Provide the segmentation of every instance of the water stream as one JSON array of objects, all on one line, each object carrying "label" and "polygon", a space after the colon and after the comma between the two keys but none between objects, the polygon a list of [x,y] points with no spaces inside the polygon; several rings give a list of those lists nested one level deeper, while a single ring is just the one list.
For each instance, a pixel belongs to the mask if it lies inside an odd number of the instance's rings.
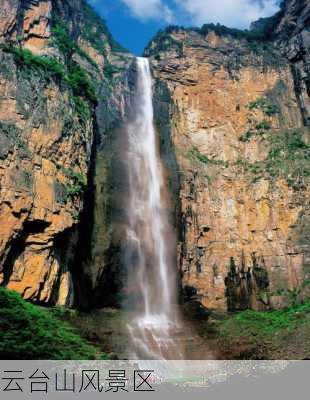
[{"label": "water stream", "polygon": [[178,359],[183,358],[182,349],[176,338],[177,334],[182,328],[176,303],[175,250],[175,242],[173,232],[169,222],[169,217],[167,209],[163,167],[160,159],[153,120],[152,81],[149,63],[146,58],[136,58],[137,79],[134,103],[133,117],[126,127],[127,141],[127,161],[129,184],[129,192],[126,204],[128,221],[126,233],[126,252],[125,257],[128,265],[129,277],[128,285],[134,295],[134,316],[128,325],[132,346],[131,358],[154,359]]}]

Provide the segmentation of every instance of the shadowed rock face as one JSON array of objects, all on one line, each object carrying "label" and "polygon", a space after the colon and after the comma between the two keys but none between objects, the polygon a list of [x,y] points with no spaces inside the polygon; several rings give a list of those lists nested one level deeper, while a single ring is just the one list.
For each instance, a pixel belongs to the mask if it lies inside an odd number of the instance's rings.
[{"label": "shadowed rock face", "polygon": [[[182,286],[186,293],[192,293],[191,301],[200,301],[205,307],[220,310],[253,308],[261,310],[285,305],[289,295],[305,296],[309,275],[309,133],[307,115],[309,101],[307,59],[309,52],[307,41],[302,42],[295,56],[291,55],[289,47],[309,34],[304,22],[309,18],[309,5],[298,8],[295,2],[287,2],[285,10],[277,20],[276,32],[269,41],[254,41],[228,34],[217,34],[211,29],[202,33],[197,30],[170,29],[156,37],[147,48],[146,55],[150,56],[155,80],[155,112],[158,129],[161,135],[162,153],[171,171],[170,182],[176,198],[176,218],[179,235],[179,264]],[[285,26],[293,19],[299,27],[284,35]]]},{"label": "shadowed rock face", "polygon": [[295,0],[286,0],[283,5],[278,24],[275,29],[275,36],[283,54],[287,57],[291,64],[292,72],[294,77],[296,92],[305,124],[310,126],[310,102],[309,98],[310,92],[310,70],[309,66],[310,62],[310,5],[308,1],[304,0],[299,1]]},{"label": "shadowed rock face", "polygon": [[[0,0],[0,44],[8,46],[0,48],[0,248],[0,282],[21,293],[25,298],[44,303],[71,305],[74,301],[74,285],[77,289],[75,301],[83,302],[82,297],[89,296],[88,290],[93,290],[102,277],[105,261],[104,256],[99,265],[93,261],[91,242],[98,243],[95,226],[103,221],[105,217],[102,212],[94,223],[93,213],[97,197],[102,190],[91,184],[95,178],[97,168],[91,166],[102,150],[105,137],[113,124],[121,118],[122,109],[120,97],[122,83],[115,84],[113,90],[109,82],[114,74],[121,78],[123,66],[130,61],[130,56],[116,52],[117,44],[112,40],[105,26],[82,0],[55,1],[28,1]],[[77,73],[84,74],[84,86],[87,90],[74,88]],[[29,63],[22,59],[24,53],[11,50],[18,48],[31,51],[33,55]],[[54,64],[42,68],[40,56],[51,56]],[[81,225],[81,213],[85,206],[89,207],[85,223]],[[85,250],[80,259],[76,259],[76,244]],[[107,237],[103,252],[109,247],[109,237],[107,233],[110,229],[106,224],[104,228]],[[84,196],[87,187],[93,187],[93,196]],[[95,94],[91,93],[91,85],[95,86]],[[88,224],[92,226],[91,235],[87,229]],[[92,37],[88,34],[92,28]]]}]

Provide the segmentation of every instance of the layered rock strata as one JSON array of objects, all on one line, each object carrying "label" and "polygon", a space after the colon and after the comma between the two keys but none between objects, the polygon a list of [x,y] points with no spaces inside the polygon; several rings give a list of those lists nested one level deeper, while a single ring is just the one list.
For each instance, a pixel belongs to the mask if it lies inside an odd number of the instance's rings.
[{"label": "layered rock strata", "polygon": [[[70,305],[74,303],[74,287],[84,286],[75,281],[81,279],[91,282],[90,289],[95,285],[102,273],[98,266],[93,270],[85,260],[83,267],[76,258],[76,245],[89,247],[90,237],[80,228],[81,213],[85,207],[85,193],[92,184],[95,173],[92,164],[109,129],[122,115],[121,89],[124,66],[130,62],[130,56],[113,40],[104,23],[83,0],[54,1],[50,0],[16,1],[1,0],[0,21],[0,251],[0,283],[21,293],[23,297],[40,303]],[[94,189],[93,202],[86,205],[92,208],[102,187]]]},{"label": "layered rock strata", "polygon": [[[250,32],[242,33],[217,26],[206,26],[199,30],[173,27],[159,34],[146,49],[146,55],[151,57],[155,82],[155,96],[156,122],[161,138],[162,153],[171,172],[169,182],[175,195],[176,223],[179,234],[179,247],[178,252],[182,286],[185,298],[201,302],[205,307],[218,310],[233,310],[249,308],[260,310],[284,306],[293,298],[301,298],[308,293],[309,273],[309,129],[308,125],[309,83],[307,58],[309,53],[308,30],[304,22],[309,20],[309,8],[307,4],[293,18],[296,29],[283,39],[284,25],[291,21],[288,10],[294,2],[287,1],[283,12],[276,16],[271,37],[263,39]],[[292,43],[305,39],[293,57]]]}]

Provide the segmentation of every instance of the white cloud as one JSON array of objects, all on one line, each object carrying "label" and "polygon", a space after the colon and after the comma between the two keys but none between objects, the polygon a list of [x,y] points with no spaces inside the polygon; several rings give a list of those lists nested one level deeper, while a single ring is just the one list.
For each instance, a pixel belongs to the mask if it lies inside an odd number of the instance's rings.
[{"label": "white cloud", "polygon": [[[248,28],[250,23],[262,17],[270,16],[276,13],[279,9],[279,0],[120,0],[115,4],[122,4],[126,6],[134,17],[142,21],[156,20],[168,23],[178,24],[187,26],[192,25],[198,26],[210,22],[223,24],[230,27],[244,28]],[[88,0],[92,5],[102,5],[106,2],[105,7],[116,0]]]},{"label": "white cloud", "polygon": [[250,23],[262,17],[270,16],[277,12],[279,8],[277,4],[278,0],[173,0],[185,13],[185,17],[188,21],[188,16],[194,25],[199,25],[212,22],[215,23],[220,23],[230,27],[247,28],[249,27]]},{"label": "white cloud", "polygon": [[173,14],[170,8],[161,0],[121,0],[130,10],[133,15],[139,19],[144,21],[152,19],[160,20],[164,20],[165,22],[170,23],[173,21]]}]

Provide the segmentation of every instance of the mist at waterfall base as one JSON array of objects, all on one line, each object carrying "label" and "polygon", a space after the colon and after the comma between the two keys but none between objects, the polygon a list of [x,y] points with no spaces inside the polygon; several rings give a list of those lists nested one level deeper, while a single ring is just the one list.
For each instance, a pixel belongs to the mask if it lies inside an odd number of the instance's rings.
[{"label": "mist at waterfall base", "polygon": [[132,317],[127,326],[129,332],[131,345],[130,358],[145,359],[183,359],[182,345],[176,343],[175,335],[182,325],[177,304],[176,285],[176,242],[174,232],[170,222],[168,194],[165,189],[164,169],[160,159],[156,134],[153,122],[152,81],[149,63],[146,58],[136,58],[136,74],[134,96],[132,100],[128,120],[123,130],[125,138],[124,154],[128,186],[124,207],[126,211],[126,220],[123,243],[123,258],[126,264],[127,274],[126,291],[131,304]]}]

